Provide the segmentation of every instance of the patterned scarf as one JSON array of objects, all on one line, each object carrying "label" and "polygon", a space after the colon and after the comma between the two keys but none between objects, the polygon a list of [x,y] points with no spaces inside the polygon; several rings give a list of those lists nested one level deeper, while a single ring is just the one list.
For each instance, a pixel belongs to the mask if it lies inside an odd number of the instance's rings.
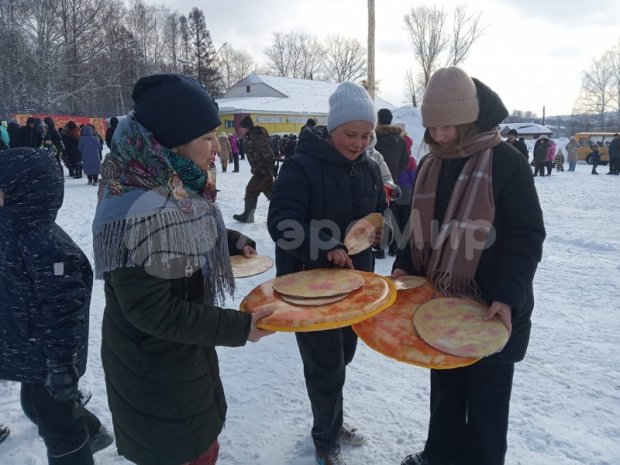
[{"label": "patterned scarf", "polygon": [[204,301],[209,304],[223,301],[226,292],[233,294],[234,284],[228,251],[226,230],[219,208],[205,197],[214,186],[212,178],[187,159],[183,159],[158,143],[151,133],[138,122],[131,112],[117,127],[113,138],[111,152],[102,163],[102,177],[99,188],[99,201],[93,223],[93,241],[96,276],[101,279],[103,274],[120,268],[142,266],[151,274],[167,279],[189,277],[198,269],[202,270],[205,287]]},{"label": "patterned scarf", "polygon": [[[415,185],[412,206],[412,215],[413,221],[410,241],[413,262],[415,267],[426,275],[442,294],[448,296],[478,296],[480,292],[474,278],[482,252],[486,247],[495,217],[495,208],[492,185],[492,148],[502,141],[497,128],[490,131],[475,134],[464,141],[458,147],[445,150],[437,145],[431,145],[431,153],[422,165]],[[434,219],[435,205],[439,176],[443,160],[459,159],[469,157],[462,170],[454,186],[445,215],[439,226]]]}]

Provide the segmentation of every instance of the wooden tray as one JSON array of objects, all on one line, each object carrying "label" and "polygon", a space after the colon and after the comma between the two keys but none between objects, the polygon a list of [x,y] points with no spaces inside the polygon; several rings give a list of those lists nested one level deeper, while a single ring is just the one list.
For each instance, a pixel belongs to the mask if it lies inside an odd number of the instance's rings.
[{"label": "wooden tray", "polygon": [[436,349],[428,344],[418,336],[413,325],[413,316],[421,304],[439,296],[438,292],[427,282],[422,286],[411,289],[398,291],[397,298],[393,305],[375,316],[353,326],[354,331],[367,345],[385,356],[407,363],[426,368],[441,369],[451,369],[465,366],[475,363],[480,358],[465,358],[451,355]]},{"label": "wooden tray", "polygon": [[249,293],[240,304],[240,310],[252,313],[265,308],[273,309],[274,313],[260,322],[258,326],[263,329],[290,332],[302,332],[332,329],[349,326],[364,320],[380,312],[393,303],[396,297],[396,291],[392,283],[381,276],[372,273],[359,271],[349,271],[362,277],[364,281],[364,286],[352,292],[344,299],[334,303],[320,306],[298,306],[285,302],[274,292],[273,287],[274,280],[270,280],[258,286]]}]

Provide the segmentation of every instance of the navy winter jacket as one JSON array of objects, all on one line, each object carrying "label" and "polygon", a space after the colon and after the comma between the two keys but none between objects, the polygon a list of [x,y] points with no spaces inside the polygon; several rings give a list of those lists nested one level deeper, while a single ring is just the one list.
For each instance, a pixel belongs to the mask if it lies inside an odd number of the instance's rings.
[{"label": "navy winter jacket", "polygon": [[[381,177],[378,166],[363,153],[354,161],[348,160],[324,140],[317,131],[303,131],[294,155],[283,164],[275,184],[268,215],[268,228],[271,236],[276,243],[276,260],[277,274],[282,275],[308,269],[334,266],[325,258],[328,251],[338,248],[345,248],[343,242],[348,226],[368,214],[376,212],[383,214],[387,206]],[[364,251],[352,257],[354,269],[369,271],[374,270],[374,261],[370,247]]]},{"label": "navy winter jacket", "polygon": [[47,360],[62,363],[77,353],[77,364],[80,375],[84,373],[86,366],[88,338],[88,317],[92,286],[92,271],[86,256],[64,231],[55,223],[56,215],[63,202],[63,176],[56,160],[45,150],[19,148],[0,151],[0,189],[4,194],[5,204],[0,209],[0,378],[23,382],[43,383],[47,373]]}]

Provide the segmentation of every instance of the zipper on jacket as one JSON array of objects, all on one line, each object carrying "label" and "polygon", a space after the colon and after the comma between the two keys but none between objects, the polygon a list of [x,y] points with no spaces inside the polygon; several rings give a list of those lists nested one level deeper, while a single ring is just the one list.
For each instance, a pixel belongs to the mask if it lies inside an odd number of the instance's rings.
[{"label": "zipper on jacket", "polygon": [[351,170],[350,171],[349,176],[353,177],[356,176],[356,171],[357,161],[354,161],[351,166]]},{"label": "zipper on jacket", "polygon": [[191,262],[189,258],[186,259],[185,276],[184,282],[185,288],[185,300],[187,301],[189,297],[188,280],[192,275],[193,273],[193,267],[191,266]]}]

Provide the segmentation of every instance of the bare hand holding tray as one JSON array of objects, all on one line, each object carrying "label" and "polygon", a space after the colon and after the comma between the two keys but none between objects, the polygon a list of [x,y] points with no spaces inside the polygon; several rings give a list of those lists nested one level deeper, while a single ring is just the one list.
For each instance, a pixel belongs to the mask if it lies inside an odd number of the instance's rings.
[{"label": "bare hand holding tray", "polygon": [[482,320],[489,307],[471,299],[461,298],[438,298],[422,304],[416,312],[413,319],[415,329],[423,340],[434,347],[444,352],[463,357],[485,357],[498,352],[504,347],[510,337],[510,333],[504,324],[497,318],[488,321]]},{"label": "bare hand holding tray", "polygon": [[379,213],[372,213],[355,222],[345,237],[344,243],[347,248],[349,255],[355,255],[371,247],[374,242],[376,234],[383,228],[384,222],[383,216]]},{"label": "bare hand holding tray", "polygon": [[[449,369],[467,366],[476,362],[480,358],[467,358],[454,356],[436,349],[425,342],[417,334],[412,324],[413,316],[420,305],[441,295],[423,278],[419,278],[425,282],[420,286],[399,290],[396,300],[393,305],[376,315],[353,326],[355,333],[371,348],[388,357],[425,368],[442,369]],[[418,280],[399,279],[398,281],[405,282],[409,281],[419,283]]]},{"label": "bare hand holding tray", "polygon": [[380,312],[393,303],[396,297],[396,291],[393,284],[381,276],[366,272],[349,270],[348,272],[357,274],[364,279],[364,286],[352,292],[344,299],[334,303],[319,306],[295,305],[283,301],[273,288],[275,279],[270,280],[258,286],[249,293],[241,303],[240,310],[252,313],[265,308],[273,309],[273,314],[261,320],[258,325],[261,329],[290,332],[302,332],[334,329],[349,326],[364,320]]},{"label": "bare hand holding tray", "polygon": [[254,255],[250,257],[246,257],[242,255],[235,255],[230,257],[230,259],[234,278],[242,278],[257,275],[267,271],[273,267],[273,261],[270,257],[262,255]]}]

